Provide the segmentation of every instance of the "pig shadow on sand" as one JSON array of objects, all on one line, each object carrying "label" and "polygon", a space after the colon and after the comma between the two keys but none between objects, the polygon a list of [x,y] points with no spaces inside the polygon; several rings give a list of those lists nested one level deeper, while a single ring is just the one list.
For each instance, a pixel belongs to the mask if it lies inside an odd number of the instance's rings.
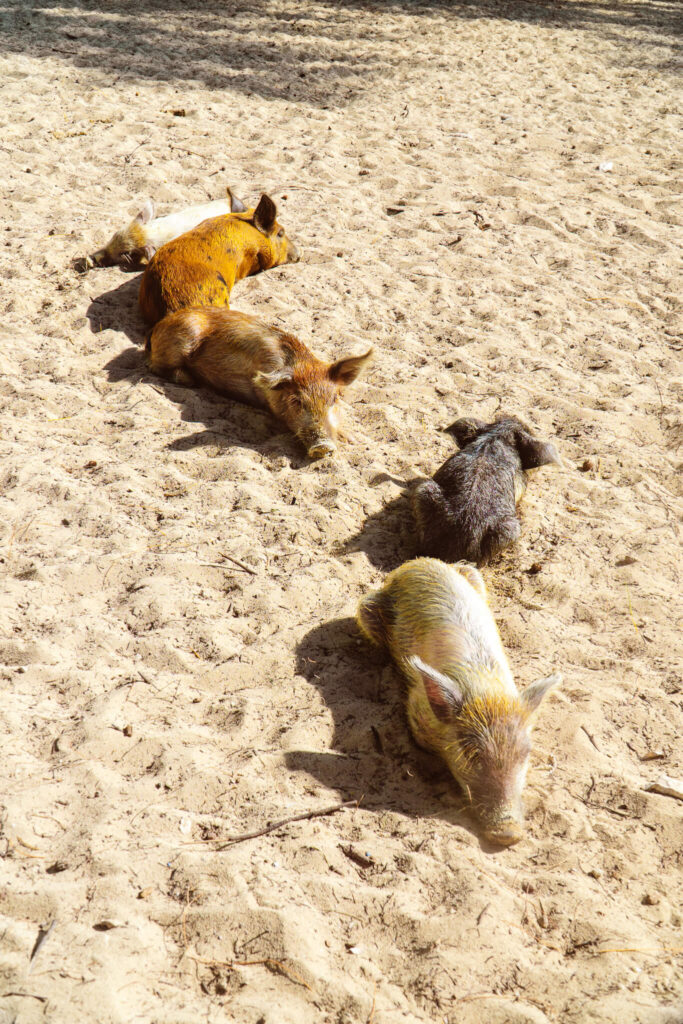
[{"label": "pig shadow on sand", "polygon": [[166,447],[171,451],[185,451],[197,447],[209,446],[249,448],[268,458],[277,455],[284,455],[293,469],[300,469],[311,463],[294,435],[280,424],[268,411],[216,393],[205,387],[183,387],[149,372],[146,366],[144,354],[146,327],[137,308],[141,273],[124,271],[126,278],[122,283],[98,296],[92,297],[86,314],[93,334],[109,328],[123,333],[135,344],[121,352],[104,366],[110,383],[128,379],[132,383],[146,383],[180,407],[182,422],[203,424],[205,428],[171,441]]},{"label": "pig shadow on sand", "polygon": [[467,814],[456,783],[437,758],[422,750],[412,741],[404,714],[400,675],[385,653],[374,648],[361,636],[354,619],[347,617],[319,625],[304,636],[297,647],[297,673],[318,687],[334,718],[333,749],[326,751],[288,751],[285,755],[287,767],[293,771],[305,772],[326,787],[337,791],[344,800],[360,799],[366,809],[377,811],[387,810],[413,818],[442,820],[472,833],[479,841],[484,852],[499,851],[479,838],[475,824]]},{"label": "pig shadow on sand", "polygon": [[405,488],[403,492],[389,501],[378,511],[368,516],[358,532],[343,542],[335,553],[341,555],[360,551],[364,552],[372,564],[386,573],[420,554],[413,516],[407,491],[413,481],[403,481],[381,474],[370,483],[375,485],[388,479]]},{"label": "pig shadow on sand", "polygon": [[166,446],[169,451],[186,451],[193,448],[208,446],[231,448],[249,448],[268,458],[277,455],[285,455],[293,469],[303,468],[311,463],[294,435],[281,425],[269,412],[221,395],[202,387],[183,387],[151,373],[146,366],[143,348],[129,346],[107,363],[104,368],[111,383],[129,380],[132,384],[147,384],[180,408],[182,422],[203,424],[204,428],[183,437],[174,437]]},{"label": "pig shadow on sand", "polygon": [[[141,274],[134,272],[125,273],[125,280],[115,287],[98,295],[90,295],[90,304],[86,313],[92,333],[98,333],[103,330],[110,329],[124,333],[128,339],[139,346],[143,346],[145,339],[145,326],[139,314],[137,303]],[[99,271],[91,270],[88,277],[89,291],[94,291],[94,282]]]}]

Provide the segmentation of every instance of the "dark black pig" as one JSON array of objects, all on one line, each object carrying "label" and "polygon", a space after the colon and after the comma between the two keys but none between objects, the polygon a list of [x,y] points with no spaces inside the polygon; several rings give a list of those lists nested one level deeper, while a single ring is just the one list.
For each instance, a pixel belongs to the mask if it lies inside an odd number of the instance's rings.
[{"label": "dark black pig", "polygon": [[488,424],[476,419],[459,419],[447,429],[455,436],[460,450],[449,458],[434,475],[432,479],[418,483],[411,492],[411,501],[419,535],[420,553],[453,562],[463,560],[479,564],[485,563],[516,540],[521,532],[515,508],[526,488],[528,470],[547,464],[561,464],[555,445],[535,439],[527,427],[515,417],[501,417]]}]

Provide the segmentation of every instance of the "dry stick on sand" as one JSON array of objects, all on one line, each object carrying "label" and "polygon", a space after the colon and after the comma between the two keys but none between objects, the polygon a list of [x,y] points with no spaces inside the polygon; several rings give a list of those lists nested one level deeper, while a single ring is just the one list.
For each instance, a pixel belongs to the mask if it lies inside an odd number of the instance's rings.
[{"label": "dry stick on sand", "polygon": [[185,955],[195,962],[206,966],[221,967],[230,970],[240,967],[263,965],[276,969],[289,978],[305,987],[310,991],[313,991],[311,986],[299,975],[290,969],[283,963],[273,958],[267,958],[249,961],[221,961],[210,958],[204,958],[188,952],[189,946],[186,925],[186,914],[191,902],[188,889],[186,896],[186,903],[181,916],[181,925]]},{"label": "dry stick on sand", "polygon": [[254,831],[219,838],[199,840],[203,843],[219,843],[215,850],[219,852],[235,844],[273,832],[290,823],[330,815],[348,807],[354,806],[359,807],[360,799],[342,802],[328,807],[291,816]]},{"label": "dry stick on sand", "polygon": [[291,980],[305,987],[310,991],[313,991],[311,985],[302,977],[283,963],[272,958],[267,958],[248,961],[221,961],[208,958],[203,958],[187,952],[188,958],[196,962],[207,966],[220,967],[230,970],[240,967],[263,965],[276,969]]},{"label": "dry stick on sand", "polygon": [[238,567],[244,571],[254,576],[258,575],[257,571],[243,562],[224,552],[220,551],[219,553],[225,558],[230,561]]},{"label": "dry stick on sand", "polygon": [[372,1004],[370,1014],[368,1018],[367,1024],[373,1024],[375,1014],[376,1004],[376,989],[377,985],[374,981]]},{"label": "dry stick on sand", "polygon": [[591,954],[595,956],[610,953],[638,953],[646,955],[652,955],[671,954],[678,955],[683,954],[683,947],[666,947],[659,949],[654,949],[650,950],[638,948],[611,948],[596,950]]}]

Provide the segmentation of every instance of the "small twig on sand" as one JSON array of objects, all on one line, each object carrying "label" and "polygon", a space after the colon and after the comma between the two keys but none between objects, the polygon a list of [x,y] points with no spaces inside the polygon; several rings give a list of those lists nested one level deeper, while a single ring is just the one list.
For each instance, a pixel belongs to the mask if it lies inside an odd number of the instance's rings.
[{"label": "small twig on sand", "polygon": [[258,575],[257,571],[243,562],[226,553],[221,551],[218,553],[233,563],[244,571],[254,576]]},{"label": "small twig on sand", "polygon": [[232,845],[270,833],[290,823],[329,815],[351,806],[358,806],[360,800],[350,800],[323,808],[291,816],[273,823],[260,829],[245,833],[237,834],[230,836],[204,840],[201,842],[217,842],[222,845],[215,847],[218,852]]},{"label": "small twig on sand", "polygon": [[30,973],[37,957],[51,933],[56,923],[56,919],[54,919],[46,929],[39,929],[39,934],[31,953],[29,960],[29,964],[27,973]]},{"label": "small twig on sand", "polygon": [[502,998],[500,994],[496,993],[472,993],[474,994],[463,996],[456,1001],[461,1002],[466,1002],[481,999]]},{"label": "small twig on sand", "polygon": [[479,926],[484,915],[491,905],[490,901],[485,906],[479,914],[476,921],[476,925]]},{"label": "small twig on sand", "polygon": [[145,145],[147,140],[143,140],[143,142],[139,143],[124,159],[124,164],[128,163],[135,152],[140,148]]},{"label": "small twig on sand", "polygon": [[264,965],[277,970],[291,980],[305,987],[310,991],[313,991],[312,987],[303,978],[280,961],[270,958],[259,959],[250,961],[222,961],[206,958],[199,957],[188,952],[187,956],[196,962],[206,966],[221,967],[227,970],[231,970],[241,967],[260,965]]},{"label": "small twig on sand", "polygon": [[591,743],[596,750],[596,751],[601,752],[594,738],[590,733],[585,727],[584,725],[580,725],[581,730],[585,733]]},{"label": "small twig on sand", "polygon": [[683,953],[683,947],[666,947],[659,949],[623,948],[611,948],[601,949],[593,951],[593,955],[599,955],[609,953],[638,953],[646,955],[674,954],[677,955]]},{"label": "small twig on sand", "polygon": [[373,1024],[375,1014],[376,1002],[376,981],[373,988],[373,993],[372,1004],[370,1014],[368,1019],[367,1024]]},{"label": "small twig on sand", "polygon": [[630,818],[631,816],[628,812],[620,810],[604,805],[591,802],[587,802],[586,806],[602,809],[616,816],[623,818]]},{"label": "small twig on sand", "polygon": [[670,777],[662,774],[655,782],[650,783],[644,787],[645,791],[657,793],[661,795],[672,797],[676,799],[683,800],[683,783]]}]

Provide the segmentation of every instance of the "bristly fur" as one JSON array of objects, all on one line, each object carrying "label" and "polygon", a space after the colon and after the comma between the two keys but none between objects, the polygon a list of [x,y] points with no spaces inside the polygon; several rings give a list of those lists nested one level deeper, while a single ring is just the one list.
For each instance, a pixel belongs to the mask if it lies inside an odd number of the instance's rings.
[{"label": "bristly fur", "polygon": [[500,761],[506,763],[513,758],[517,761],[521,746],[525,751],[525,757],[528,752],[527,732],[530,714],[519,699],[500,694],[493,694],[482,698],[477,698],[465,704],[453,725],[458,737],[444,748],[450,754],[455,753],[458,761],[463,767],[482,755],[483,750],[487,745]]},{"label": "bristly fur", "polygon": [[363,634],[389,650],[407,682],[407,719],[415,741],[444,760],[459,784],[490,839],[508,845],[522,837],[522,793],[529,759],[531,718],[555,677],[540,680],[520,695],[516,687],[494,621],[486,602],[486,590],[480,574],[473,566],[449,565],[431,558],[418,558],[391,572],[382,587],[360,600],[356,617]]},{"label": "bristly fur", "polygon": [[345,356],[331,364],[318,358],[306,345],[294,336],[255,317],[232,310],[205,306],[179,310],[166,316],[148,333],[146,347],[149,369],[182,384],[203,384],[248,403],[267,408],[291,428],[313,457],[334,452],[338,433],[338,401],[347,386],[353,382],[371,358],[372,350],[361,356]]},{"label": "bristly fur", "polygon": [[464,560],[482,564],[488,561],[518,538],[520,530],[515,508],[526,487],[526,470],[560,460],[553,445],[536,440],[521,421],[513,417],[501,417],[490,424],[471,419],[456,421],[449,429],[462,449],[450,457],[430,480],[419,483],[410,493],[422,553],[452,561]]},{"label": "bristly fur", "polygon": [[465,771],[480,757],[487,746],[498,751],[502,760],[508,762],[508,756],[517,746],[517,738],[526,734],[530,719],[530,713],[518,696],[514,696],[501,690],[501,681],[497,672],[480,666],[463,665],[449,668],[449,678],[465,693],[484,691],[484,695],[469,698],[447,721],[438,721],[423,689],[422,681],[416,681],[410,672],[405,673],[410,681],[408,704],[409,720],[416,739],[420,744],[445,758],[453,770]]},{"label": "bristly fur", "polygon": [[170,312],[195,306],[211,306],[228,308],[231,289],[237,281],[275,266],[299,260],[299,252],[276,220],[276,205],[270,197],[264,193],[255,209],[210,218],[161,247],[148,265],[142,279],[139,295],[139,308],[146,323],[156,323]]}]

